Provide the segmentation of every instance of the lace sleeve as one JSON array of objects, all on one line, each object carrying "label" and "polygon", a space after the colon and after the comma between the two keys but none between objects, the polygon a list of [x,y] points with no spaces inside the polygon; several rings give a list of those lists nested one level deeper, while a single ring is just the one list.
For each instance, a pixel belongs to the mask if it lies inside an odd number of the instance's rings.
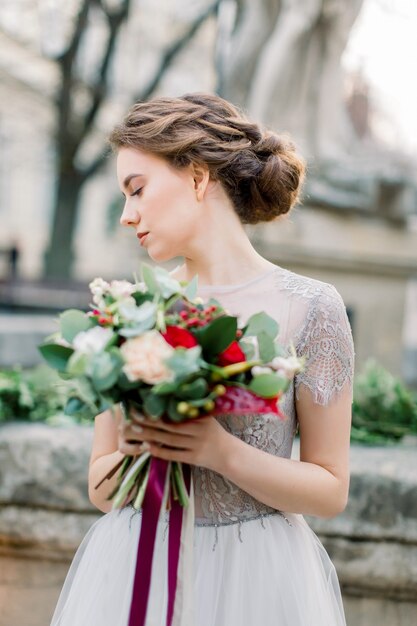
[{"label": "lace sleeve", "polygon": [[325,283],[323,288],[311,300],[306,319],[299,336],[296,346],[297,355],[305,354],[307,358],[305,368],[295,379],[295,387],[297,399],[299,387],[303,384],[309,388],[313,395],[315,402],[322,405],[327,405],[348,383],[352,388],[354,368],[354,349],[352,333],[345,306],[341,296],[334,286]]}]

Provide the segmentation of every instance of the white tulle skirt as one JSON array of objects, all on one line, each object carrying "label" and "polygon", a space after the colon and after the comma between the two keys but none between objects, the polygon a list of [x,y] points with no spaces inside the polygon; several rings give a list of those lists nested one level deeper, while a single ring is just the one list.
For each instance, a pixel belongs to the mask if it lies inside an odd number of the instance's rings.
[{"label": "white tulle skirt", "polygon": [[[285,517],[275,514],[237,524],[218,526],[195,526],[194,533],[193,579],[194,597],[194,626],[346,626],[341,594],[336,571],[324,547],[301,514],[286,513]],[[106,514],[95,522],[86,534],[75,555],[65,581],[50,626],[127,626],[135,568],[136,551],[142,516],[134,513],[131,507]],[[168,537],[166,521],[160,519],[156,541],[154,563],[146,626],[165,626],[167,597],[166,560]]]}]

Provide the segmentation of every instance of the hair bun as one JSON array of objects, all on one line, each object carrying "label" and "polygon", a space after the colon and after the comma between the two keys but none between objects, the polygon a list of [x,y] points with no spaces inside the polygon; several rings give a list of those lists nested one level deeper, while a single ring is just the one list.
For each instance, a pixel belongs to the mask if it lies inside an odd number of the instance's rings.
[{"label": "hair bun", "polygon": [[205,163],[209,169],[210,177],[220,183],[230,199],[242,223],[254,224],[272,220],[279,216],[287,213],[298,200],[306,167],[303,159],[296,153],[294,145],[288,136],[280,135],[253,122],[236,106],[215,94],[199,93],[190,93],[179,97],[160,97],[136,104],[131,108],[123,122],[114,128],[109,139],[114,148],[127,147],[141,148],[164,158],[175,167],[182,168],[193,162]]}]

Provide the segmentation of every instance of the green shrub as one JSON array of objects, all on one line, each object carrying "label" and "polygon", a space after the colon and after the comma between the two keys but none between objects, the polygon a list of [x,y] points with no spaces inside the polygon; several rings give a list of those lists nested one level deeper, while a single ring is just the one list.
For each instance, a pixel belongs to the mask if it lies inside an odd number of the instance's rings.
[{"label": "green shrub", "polygon": [[42,365],[31,369],[24,370],[18,366],[8,370],[0,370],[0,423],[15,420],[32,421],[30,422],[45,421],[49,423],[64,423],[68,421],[63,414],[63,408],[65,404],[67,395],[66,383],[57,374],[46,365]]},{"label": "green shrub", "polygon": [[417,434],[417,396],[402,383],[373,359],[369,359],[365,364],[361,373],[355,377],[351,440],[371,444],[381,444],[399,440],[406,434]]}]

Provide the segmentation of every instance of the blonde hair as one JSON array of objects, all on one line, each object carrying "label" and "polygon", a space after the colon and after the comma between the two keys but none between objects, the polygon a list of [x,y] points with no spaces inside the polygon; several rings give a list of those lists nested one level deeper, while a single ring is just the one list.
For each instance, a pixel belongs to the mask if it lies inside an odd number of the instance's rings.
[{"label": "blonde hair", "polygon": [[157,97],[145,102],[136,103],[129,111],[122,123],[114,128],[109,138],[112,147],[116,150],[122,147],[137,148],[164,158],[174,167],[181,168],[193,163],[204,164],[208,167],[211,179],[220,182],[230,199],[242,223],[254,224],[259,222],[270,221],[288,212],[299,199],[301,185],[305,176],[306,165],[303,159],[297,155],[293,142],[286,136],[281,136],[249,120],[242,111],[226,100],[216,95],[205,93],[191,93],[178,97]]}]

